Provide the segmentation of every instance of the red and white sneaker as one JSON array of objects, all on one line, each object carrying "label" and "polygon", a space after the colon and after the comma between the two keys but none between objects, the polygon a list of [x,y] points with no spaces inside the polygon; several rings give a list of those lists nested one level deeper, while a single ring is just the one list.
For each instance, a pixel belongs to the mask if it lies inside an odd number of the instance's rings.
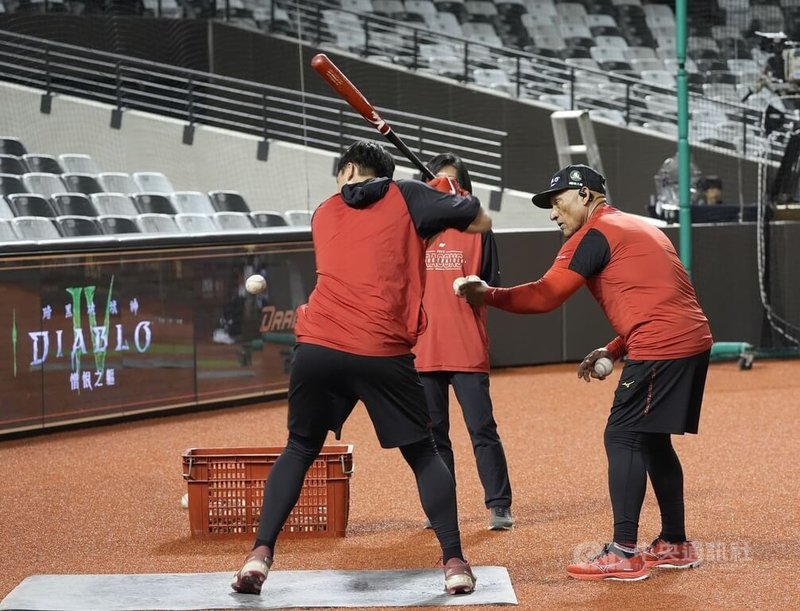
[{"label": "red and white sneaker", "polygon": [[273,561],[271,551],[267,546],[263,545],[256,548],[251,551],[246,558],[244,564],[240,570],[235,574],[231,584],[232,589],[239,593],[252,594],[260,595],[262,586],[266,579]]},{"label": "red and white sneaker", "polygon": [[637,552],[634,556],[627,558],[616,547],[613,543],[606,544],[599,554],[587,562],[571,564],[567,567],[567,573],[570,577],[581,580],[602,580],[637,581],[646,579],[649,575],[649,569],[645,564],[641,552]]},{"label": "red and white sneaker", "polygon": [[702,562],[699,558],[696,548],[691,541],[686,541],[678,543],[667,542],[659,537],[654,540],[643,552],[644,561],[648,568],[686,569],[698,567]]},{"label": "red and white sneaker", "polygon": [[452,595],[459,594],[468,594],[474,591],[476,580],[471,570],[469,563],[454,556],[444,564],[445,582],[445,589],[447,593]]}]

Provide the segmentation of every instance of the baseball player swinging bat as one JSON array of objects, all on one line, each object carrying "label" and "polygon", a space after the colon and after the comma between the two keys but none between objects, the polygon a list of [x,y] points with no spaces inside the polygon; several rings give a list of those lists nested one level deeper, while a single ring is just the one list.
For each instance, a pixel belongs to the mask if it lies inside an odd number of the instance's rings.
[{"label": "baseball player swinging bat", "polygon": [[382,119],[374,107],[355,86],[325,54],[316,54],[311,61],[311,66],[352,108],[358,112],[386,138],[417,167],[425,178],[429,180],[434,179],[435,175],[428,169],[415,153],[411,151],[386,121]]}]

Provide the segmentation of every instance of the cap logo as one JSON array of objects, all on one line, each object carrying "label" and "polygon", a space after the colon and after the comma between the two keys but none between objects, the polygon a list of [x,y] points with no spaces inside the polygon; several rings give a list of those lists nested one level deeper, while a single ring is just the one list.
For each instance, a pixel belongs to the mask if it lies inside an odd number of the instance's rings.
[{"label": "cap logo", "polygon": [[582,176],[579,170],[575,169],[571,171],[569,175],[570,181],[582,181]]},{"label": "cap logo", "polygon": [[550,182],[550,185],[551,187],[559,182],[561,177],[559,176],[561,175],[555,175],[557,176],[553,176]]}]

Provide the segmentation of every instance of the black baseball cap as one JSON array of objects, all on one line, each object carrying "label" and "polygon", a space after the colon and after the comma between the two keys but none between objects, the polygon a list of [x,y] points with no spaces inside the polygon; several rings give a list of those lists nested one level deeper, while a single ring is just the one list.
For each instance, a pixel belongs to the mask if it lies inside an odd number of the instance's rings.
[{"label": "black baseball cap", "polygon": [[605,178],[591,167],[581,164],[576,164],[565,167],[553,175],[548,189],[532,196],[532,203],[538,207],[546,209],[550,208],[550,197],[554,193],[569,189],[577,189],[585,187],[591,190],[605,194]]}]

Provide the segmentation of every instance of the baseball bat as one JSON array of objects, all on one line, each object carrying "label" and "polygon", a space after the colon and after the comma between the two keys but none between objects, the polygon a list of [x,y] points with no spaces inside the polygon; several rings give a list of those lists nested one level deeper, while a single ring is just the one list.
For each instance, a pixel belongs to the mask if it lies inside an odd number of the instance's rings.
[{"label": "baseball bat", "polygon": [[413,151],[407,146],[386,121],[382,119],[374,107],[361,92],[324,53],[314,55],[311,61],[312,68],[355,110],[382,135],[387,139],[415,165],[426,179],[432,179],[436,176],[430,171]]}]

